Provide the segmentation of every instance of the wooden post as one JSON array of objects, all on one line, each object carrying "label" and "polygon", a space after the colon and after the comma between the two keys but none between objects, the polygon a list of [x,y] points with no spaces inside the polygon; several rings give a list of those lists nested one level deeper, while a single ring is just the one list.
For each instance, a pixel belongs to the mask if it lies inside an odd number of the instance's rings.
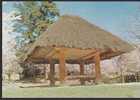
[{"label": "wooden post", "polygon": [[55,84],[55,65],[53,61],[52,60],[51,58],[50,63],[50,75],[49,73],[50,86],[54,86]]},{"label": "wooden post", "polygon": [[101,76],[100,63],[100,54],[101,53],[97,52],[94,57],[95,63],[95,77],[96,75],[95,82],[98,84],[101,80]]},{"label": "wooden post", "polygon": [[[84,63],[82,62],[80,62],[80,75],[84,75]],[[81,85],[84,85],[85,83],[86,82],[82,79],[80,79]]]},{"label": "wooden post", "polygon": [[47,67],[48,66],[44,65],[44,79],[47,80],[48,76],[47,71]]},{"label": "wooden post", "polygon": [[66,76],[66,71],[65,60],[65,56],[63,51],[59,51],[58,54],[59,52],[58,56],[59,60],[59,72],[60,80],[61,84],[63,84],[65,80]]}]

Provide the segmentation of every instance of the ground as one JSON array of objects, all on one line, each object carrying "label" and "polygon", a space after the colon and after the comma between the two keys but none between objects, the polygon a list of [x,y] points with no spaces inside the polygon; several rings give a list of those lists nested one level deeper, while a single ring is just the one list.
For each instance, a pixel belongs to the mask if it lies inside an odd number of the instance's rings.
[{"label": "ground", "polygon": [[38,87],[22,88],[18,87],[18,85],[14,83],[9,83],[11,84],[3,84],[3,91],[2,96],[5,97],[25,97],[23,98],[30,97],[127,97],[131,98],[140,97],[140,83],[134,83],[116,84],[104,84],[98,85],[80,86],[69,86],[51,87]]}]

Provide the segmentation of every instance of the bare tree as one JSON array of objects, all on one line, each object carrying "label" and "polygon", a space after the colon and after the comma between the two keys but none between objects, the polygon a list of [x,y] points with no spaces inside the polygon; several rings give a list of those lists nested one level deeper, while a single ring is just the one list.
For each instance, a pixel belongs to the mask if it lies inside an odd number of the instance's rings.
[{"label": "bare tree", "polygon": [[124,83],[125,82],[124,75],[125,71],[124,60],[125,59],[123,55],[119,56],[118,57],[116,60],[117,67],[119,67],[120,71],[121,82]]},{"label": "bare tree", "polygon": [[16,56],[15,55],[15,50],[16,42],[14,38],[11,34],[13,31],[13,29],[11,21],[15,19],[15,17],[11,17],[13,14],[13,12],[9,12],[11,13],[3,13],[2,17],[3,16],[2,22],[3,21],[2,31],[3,35],[1,36],[3,36],[2,43],[3,44],[2,47],[2,64],[3,64],[2,68],[3,74],[2,72],[3,76],[3,78],[4,80],[7,75],[10,81],[11,78],[11,75],[14,74],[18,74],[22,72],[22,68],[20,67],[19,62]]}]

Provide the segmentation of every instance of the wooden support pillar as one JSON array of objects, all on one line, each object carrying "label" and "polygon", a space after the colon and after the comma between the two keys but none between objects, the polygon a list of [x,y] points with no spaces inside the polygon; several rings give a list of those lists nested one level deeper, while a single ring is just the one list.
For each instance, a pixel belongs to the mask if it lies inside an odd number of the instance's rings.
[{"label": "wooden support pillar", "polygon": [[55,65],[53,61],[51,59],[50,62],[50,75],[49,73],[50,86],[54,86],[55,84]]},{"label": "wooden support pillar", "polygon": [[63,84],[65,82],[66,74],[67,76],[66,71],[65,60],[65,56],[63,51],[59,51],[58,53],[59,63],[59,69],[60,83]]},{"label": "wooden support pillar", "polygon": [[95,65],[95,74],[96,78],[95,79],[95,83],[97,83],[97,85],[100,81],[101,83],[101,75],[100,62],[100,54],[101,53],[97,52],[94,57]]},{"label": "wooden support pillar", "polygon": [[47,67],[48,66],[44,65],[44,79],[47,80],[48,76],[47,71]]},{"label": "wooden support pillar", "polygon": [[[84,63],[82,62],[80,62],[80,75],[84,75]],[[85,83],[86,82],[82,79],[80,79],[81,85],[84,85]]]}]

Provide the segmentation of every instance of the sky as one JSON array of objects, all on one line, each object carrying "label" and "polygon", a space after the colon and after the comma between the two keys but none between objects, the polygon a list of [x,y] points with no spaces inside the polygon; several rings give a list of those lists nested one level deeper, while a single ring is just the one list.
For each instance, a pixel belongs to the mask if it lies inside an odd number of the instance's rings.
[{"label": "sky", "polygon": [[[128,25],[131,24],[131,20],[137,13],[137,9],[139,5],[140,7],[140,2],[103,2],[74,2],[66,1],[61,2],[63,1],[55,2],[60,12],[60,15],[65,15],[63,14],[72,15],[77,15],[85,19],[91,23],[96,25],[114,34],[127,41],[137,42],[137,40],[134,35],[127,32],[128,30]],[[3,2],[3,5],[2,9],[3,19],[5,16],[9,16],[14,10],[14,6],[12,5],[18,1],[13,2],[7,1],[8,2]],[[9,25],[10,20],[6,21],[3,21],[3,24],[9,23],[7,24]],[[7,39],[7,35],[3,35],[6,37]],[[5,32],[4,34],[6,34]]]},{"label": "sky", "polygon": [[129,24],[131,24],[131,19],[135,16],[137,12],[138,6],[140,6],[140,2],[59,2],[55,4],[57,4],[59,9],[60,9],[60,14],[64,15],[65,14],[73,15],[77,15],[89,21],[89,22],[101,27],[102,28],[124,39],[128,41],[137,41],[134,35],[132,34],[128,34],[128,29],[127,29]]}]

